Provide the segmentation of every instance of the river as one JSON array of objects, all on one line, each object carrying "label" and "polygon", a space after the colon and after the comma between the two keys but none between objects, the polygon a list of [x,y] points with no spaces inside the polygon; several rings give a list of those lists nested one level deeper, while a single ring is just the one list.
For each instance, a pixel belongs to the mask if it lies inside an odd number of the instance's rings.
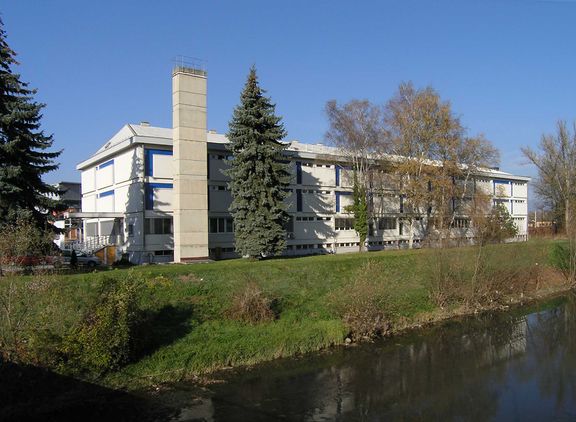
[{"label": "river", "polygon": [[430,420],[521,421],[576,420],[576,302],[572,297],[547,305],[545,310],[535,308],[488,314],[447,323],[378,342],[333,350],[296,359],[283,359],[251,368],[230,371],[221,375],[224,382],[208,386],[203,398],[199,399],[195,387],[184,383],[161,395],[166,402],[177,407],[171,421],[271,421],[275,420],[330,421]]}]

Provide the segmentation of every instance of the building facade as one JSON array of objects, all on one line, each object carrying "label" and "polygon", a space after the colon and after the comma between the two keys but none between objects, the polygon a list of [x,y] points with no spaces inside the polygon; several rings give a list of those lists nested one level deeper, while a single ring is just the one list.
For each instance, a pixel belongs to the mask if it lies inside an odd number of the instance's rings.
[{"label": "building facade", "polygon": [[[228,209],[231,203],[231,194],[227,187],[228,178],[222,173],[231,157],[226,147],[226,136],[206,130],[206,72],[178,66],[173,73],[173,129],[152,127],[146,123],[126,125],[92,156],[78,165],[82,182],[82,212],[73,215],[83,219],[84,241],[78,248],[94,249],[114,244],[119,258],[124,253],[133,263],[170,262],[185,262],[199,259],[235,257],[232,219]],[[348,164],[336,148],[318,144],[312,145],[295,141],[290,142],[285,154],[293,175],[287,207],[292,219],[287,229],[287,255],[357,251],[359,239],[353,228],[353,218],[345,210],[352,202],[352,179]],[[508,209],[519,229],[518,239],[525,239],[527,234],[528,178],[490,169],[486,169],[475,176],[474,187],[492,194],[494,203],[502,203]],[[372,199],[378,214],[370,228],[367,247],[371,250],[406,247],[408,239],[401,196],[391,187]],[[466,215],[456,220],[462,227],[467,228]],[[417,246],[423,236],[417,230],[414,237]]]}]

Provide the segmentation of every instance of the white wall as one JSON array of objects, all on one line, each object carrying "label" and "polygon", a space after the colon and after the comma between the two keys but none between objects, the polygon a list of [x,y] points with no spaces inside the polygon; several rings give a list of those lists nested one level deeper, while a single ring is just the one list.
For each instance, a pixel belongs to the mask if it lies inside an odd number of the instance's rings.
[{"label": "white wall", "polygon": [[111,186],[114,182],[114,165],[109,165],[102,168],[98,167],[96,171],[96,189],[102,189]]},{"label": "white wall", "polygon": [[143,168],[142,157],[139,156],[139,148],[134,148],[130,150],[118,155],[114,159],[114,175],[116,184],[138,177],[138,169],[142,174]]},{"label": "white wall", "polygon": [[231,192],[226,190],[214,190],[209,188],[209,210],[213,212],[227,212],[231,204],[232,200]]},{"label": "white wall", "polygon": [[494,192],[495,196],[500,197],[510,197],[511,195],[511,184],[509,183],[499,183],[495,181],[494,182]]},{"label": "white wall", "polygon": [[115,195],[107,195],[109,196],[99,197],[98,196],[97,201],[96,210],[98,212],[114,212]]},{"label": "white wall", "polygon": [[218,154],[214,153],[209,153],[209,180],[214,181],[228,181],[231,179],[224,175],[221,171],[229,168],[228,162],[224,159],[217,159],[212,157],[215,155],[219,155],[224,156],[228,153],[222,153]]},{"label": "white wall", "polygon": [[83,194],[94,191],[95,189],[95,167],[92,167],[81,172],[81,184],[82,192]]},{"label": "white wall", "polygon": [[96,195],[97,194],[93,193],[89,195],[83,195],[82,200],[82,211],[85,212],[96,212]]},{"label": "white wall", "polygon": [[320,214],[334,213],[335,209],[335,197],[333,192],[327,193],[319,193],[315,189],[313,193],[307,192],[302,194],[302,212]]},{"label": "white wall", "polygon": [[161,211],[173,211],[173,189],[165,188],[154,188],[153,198],[153,209]]},{"label": "white wall", "polygon": [[327,168],[325,164],[313,164],[313,167],[307,166],[302,166],[302,185],[319,186],[335,186],[335,171],[334,164]]},{"label": "white wall", "polygon": [[306,240],[310,240],[310,243],[317,243],[326,239],[332,239],[335,234],[333,227],[334,219],[326,220],[319,221],[315,219],[312,221],[294,221],[294,241]]},{"label": "white wall", "polygon": [[513,189],[513,193],[514,197],[522,198],[526,198],[527,196],[527,183],[521,182],[514,182]]},{"label": "white wall", "polygon": [[522,200],[522,202],[515,200],[513,204],[513,207],[514,215],[526,215],[527,213],[527,204],[526,200]]},{"label": "white wall", "polygon": [[153,177],[158,178],[164,178],[173,179],[173,166],[174,161],[172,155],[168,155],[152,154],[153,166]]}]

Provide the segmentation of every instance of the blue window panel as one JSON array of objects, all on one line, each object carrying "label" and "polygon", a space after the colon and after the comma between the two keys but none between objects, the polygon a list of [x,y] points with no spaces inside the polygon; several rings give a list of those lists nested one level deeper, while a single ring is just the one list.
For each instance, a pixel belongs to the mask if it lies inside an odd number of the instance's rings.
[{"label": "blue window panel", "polygon": [[109,190],[111,191],[102,192],[98,194],[98,197],[101,198],[114,195],[114,190]]},{"label": "blue window panel", "polygon": [[153,176],[153,155],[161,155],[172,156],[174,151],[165,150],[153,149],[145,149],[145,176]]},{"label": "blue window panel", "polygon": [[145,187],[145,210],[152,210],[154,203],[154,189],[173,189],[173,184],[167,183],[148,183]]},{"label": "blue window panel", "polygon": [[339,165],[335,165],[335,182],[336,186],[340,186],[340,167]]},{"label": "blue window panel", "polygon": [[302,163],[298,161],[296,163],[296,183],[298,184],[302,184]]},{"label": "blue window panel", "polygon": [[104,163],[99,165],[98,168],[98,169],[102,169],[106,167],[110,166],[114,164],[114,160],[109,160],[111,161],[108,161]]},{"label": "blue window panel", "polygon": [[302,190],[300,189],[296,189],[297,203],[297,212],[302,212],[303,205],[302,202]]}]

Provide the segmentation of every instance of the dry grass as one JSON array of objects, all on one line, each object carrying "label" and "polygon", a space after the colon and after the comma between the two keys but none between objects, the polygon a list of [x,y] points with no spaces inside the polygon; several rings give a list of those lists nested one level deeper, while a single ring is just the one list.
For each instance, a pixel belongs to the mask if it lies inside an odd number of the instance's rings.
[{"label": "dry grass", "polygon": [[331,294],[330,301],[349,331],[348,336],[353,340],[372,339],[388,335],[391,331],[393,314],[390,295],[390,285],[388,281],[377,276],[383,272],[381,266],[373,260],[367,260],[354,275],[354,279],[350,285],[335,291]]},{"label": "dry grass", "polygon": [[232,300],[232,305],[227,312],[228,318],[246,323],[255,324],[270,321],[274,319],[275,315],[272,309],[272,300],[267,297],[256,282],[250,281],[243,288],[234,294]]}]

